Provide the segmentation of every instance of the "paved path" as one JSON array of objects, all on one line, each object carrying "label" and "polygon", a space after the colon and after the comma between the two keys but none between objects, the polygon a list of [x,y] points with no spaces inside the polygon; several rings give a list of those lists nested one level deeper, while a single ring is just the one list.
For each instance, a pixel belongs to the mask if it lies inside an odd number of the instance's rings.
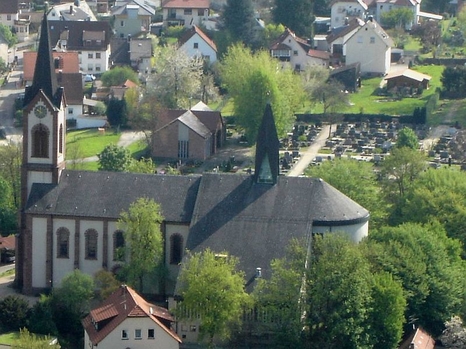
[{"label": "paved path", "polygon": [[[301,176],[309,165],[317,155],[320,149],[320,148],[324,146],[329,134],[330,129],[330,125],[324,125],[321,131],[314,141],[301,156],[299,160],[287,174],[287,176]],[[332,129],[336,129],[336,125],[332,125]]]}]

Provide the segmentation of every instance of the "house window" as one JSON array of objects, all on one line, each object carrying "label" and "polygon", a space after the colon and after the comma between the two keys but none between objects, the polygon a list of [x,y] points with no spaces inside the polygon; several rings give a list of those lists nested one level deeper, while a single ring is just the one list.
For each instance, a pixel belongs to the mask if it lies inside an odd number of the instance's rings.
[{"label": "house window", "polygon": [[87,229],[85,233],[85,259],[97,259],[97,246],[98,234],[96,230],[94,229]]},{"label": "house window", "polygon": [[48,158],[49,138],[49,131],[47,127],[42,124],[37,124],[39,125],[34,126],[31,132],[32,136],[32,146],[33,144],[32,155],[33,157],[42,158]]},{"label": "house window", "polygon": [[184,15],[192,15],[192,9],[184,9]]},{"label": "house window", "polygon": [[125,23],[122,19],[120,22],[120,26],[123,27],[124,27]]},{"label": "house window", "polygon": [[56,233],[57,237],[57,258],[69,258],[69,239],[70,233],[68,229],[66,228],[59,228]]},{"label": "house window", "polygon": [[300,72],[301,70],[301,65],[299,64],[295,64],[295,71]]},{"label": "house window", "polygon": [[73,114],[74,112],[73,108],[68,108],[68,114]]},{"label": "house window", "polygon": [[179,234],[173,234],[170,238],[170,264],[178,264],[181,262],[183,251],[183,237]]},{"label": "house window", "polygon": [[124,261],[125,259],[124,248],[125,246],[124,235],[122,231],[119,230],[114,232],[113,237],[113,260],[116,261]]},{"label": "house window", "polygon": [[59,133],[59,153],[63,154],[63,126],[64,125],[60,124]]},{"label": "house window", "polygon": [[357,43],[363,43],[363,37],[361,36],[357,36]]},{"label": "house window", "polygon": [[93,71],[93,64],[88,64],[88,71]]},{"label": "house window", "polygon": [[100,64],[96,64],[95,69],[95,71],[101,71],[101,68]]},{"label": "house window", "polygon": [[203,16],[204,14],[204,9],[198,9],[198,16]]},{"label": "house window", "polygon": [[375,43],[375,37],[370,37],[370,43],[373,44]]},{"label": "house window", "polygon": [[135,329],[135,339],[142,339],[142,333],[141,329]]},{"label": "house window", "polygon": [[298,51],[296,50],[294,50],[293,53],[294,56],[298,56]]},{"label": "house window", "polygon": [[10,21],[11,19],[11,15],[9,14],[7,14],[7,20]]},{"label": "house window", "polygon": [[178,157],[181,159],[185,159],[189,157],[189,141],[184,141],[180,140],[179,142],[178,140]]},{"label": "house window", "polygon": [[121,334],[121,338],[124,340],[128,340],[129,339],[127,330],[122,330]]},{"label": "house window", "polygon": [[148,339],[154,339],[155,337],[155,330],[153,329],[148,329]]},{"label": "house window", "polygon": [[93,58],[93,53],[88,53],[88,58],[91,59]]},{"label": "house window", "polygon": [[194,49],[198,49],[198,43],[194,43],[193,46]]},{"label": "house window", "polygon": [[98,52],[95,54],[95,58],[98,59],[102,58],[101,57],[101,53],[99,52]]}]

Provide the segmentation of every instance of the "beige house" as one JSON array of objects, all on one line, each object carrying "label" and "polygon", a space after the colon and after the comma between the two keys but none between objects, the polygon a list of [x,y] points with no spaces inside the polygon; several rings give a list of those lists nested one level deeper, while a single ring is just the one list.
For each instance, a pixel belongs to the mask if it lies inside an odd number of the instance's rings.
[{"label": "beige house", "polygon": [[348,65],[360,62],[361,74],[370,74],[385,75],[390,71],[391,59],[391,47],[393,46],[393,42],[386,32],[383,29],[372,17],[367,22],[354,33],[345,43],[346,49],[346,64]]},{"label": "beige house", "polygon": [[331,9],[331,28],[337,28],[346,25],[348,21],[354,18],[365,20],[368,8],[368,6],[364,0],[345,0],[341,1],[337,0],[332,2]]},{"label": "beige house", "polygon": [[100,305],[92,310],[89,315],[82,320],[85,335],[84,342],[84,349],[97,347],[101,349],[128,348],[151,349],[178,349],[181,340],[178,336],[171,328],[174,319],[165,308],[149,303],[130,287],[123,285],[113,293]]},{"label": "beige house", "polygon": [[210,5],[209,0],[166,0],[162,2],[163,20],[164,26],[180,25],[189,28],[195,25],[199,26],[202,22],[208,19]]}]

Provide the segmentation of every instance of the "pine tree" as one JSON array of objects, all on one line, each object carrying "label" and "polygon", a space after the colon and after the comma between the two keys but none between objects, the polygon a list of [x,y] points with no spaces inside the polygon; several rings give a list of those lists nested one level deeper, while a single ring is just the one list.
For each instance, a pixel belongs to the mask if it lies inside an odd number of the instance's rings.
[{"label": "pine tree", "polygon": [[275,7],[273,11],[273,17],[275,22],[284,25],[293,31],[299,36],[310,37],[312,32],[312,24],[314,20],[313,9],[313,4],[312,0],[275,0]]},{"label": "pine tree", "polygon": [[254,23],[254,10],[252,0],[228,0],[223,15],[224,17],[225,27],[229,32],[235,41],[242,41],[247,44],[248,44],[254,41],[253,27]]}]

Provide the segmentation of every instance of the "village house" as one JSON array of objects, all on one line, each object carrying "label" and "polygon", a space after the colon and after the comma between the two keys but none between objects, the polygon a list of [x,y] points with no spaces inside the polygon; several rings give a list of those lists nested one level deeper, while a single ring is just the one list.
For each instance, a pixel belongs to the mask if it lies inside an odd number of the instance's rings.
[{"label": "village house", "polygon": [[331,5],[331,29],[341,27],[347,24],[349,20],[355,19],[359,19],[365,21],[368,9],[367,0],[334,0]]},{"label": "village house", "polygon": [[207,21],[209,14],[209,0],[165,0],[162,3],[163,19],[164,27],[180,25],[190,29],[194,25],[199,26],[203,21]]},{"label": "village house", "polygon": [[200,28],[195,25],[193,25],[191,29],[186,32],[179,40],[178,43],[179,49],[183,50],[187,53],[189,57],[201,57],[210,63],[214,63],[217,59],[217,48],[215,44]]},{"label": "village house", "polygon": [[116,37],[125,38],[129,36],[136,36],[141,33],[150,31],[151,17],[155,15],[155,8],[151,7],[141,0],[132,0],[128,1],[116,1],[114,6],[110,9],[114,19],[114,28]]},{"label": "village house", "polygon": [[49,21],[95,21],[97,20],[92,10],[88,5],[86,1],[70,2],[64,3],[54,4],[48,12],[47,17]]},{"label": "village house", "polygon": [[18,0],[9,0],[5,1],[0,1],[0,23],[15,31],[17,37],[20,42],[24,41],[25,39],[29,37],[30,15],[26,13],[23,13],[23,8]]}]

